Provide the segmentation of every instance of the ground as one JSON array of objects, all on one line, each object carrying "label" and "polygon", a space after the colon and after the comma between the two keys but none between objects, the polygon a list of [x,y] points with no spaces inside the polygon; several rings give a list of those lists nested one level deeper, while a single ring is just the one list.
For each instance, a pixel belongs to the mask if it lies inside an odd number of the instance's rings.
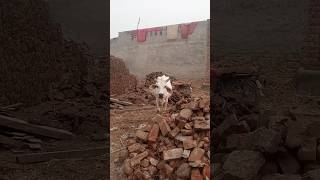
[{"label": "ground", "polygon": [[[123,150],[120,150],[126,148],[122,144],[122,137],[125,137],[127,135],[134,134],[135,130],[140,126],[138,125],[149,122],[157,113],[156,108],[149,105],[144,107],[140,106],[136,106],[130,107],[130,109],[147,108],[149,109],[133,111],[125,111],[111,110],[110,115],[110,129],[111,127],[110,134],[111,132],[110,139],[111,144],[110,149],[111,154],[110,157],[110,179],[117,179],[119,180],[126,179],[126,177],[123,173],[122,168],[122,163],[125,155]],[[202,97],[209,98],[209,89],[205,89],[201,88],[202,82],[198,81],[192,81],[192,86],[193,90],[192,95],[194,97]]]}]

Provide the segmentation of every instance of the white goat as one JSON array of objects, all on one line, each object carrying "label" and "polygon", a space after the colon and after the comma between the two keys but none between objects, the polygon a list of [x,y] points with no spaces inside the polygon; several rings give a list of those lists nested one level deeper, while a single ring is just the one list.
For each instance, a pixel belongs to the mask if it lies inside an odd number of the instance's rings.
[{"label": "white goat", "polygon": [[149,88],[152,94],[155,96],[156,100],[157,111],[160,112],[159,104],[159,100],[163,109],[163,105],[164,107],[164,111],[168,110],[167,109],[168,100],[172,94],[172,86],[170,80],[168,76],[163,75],[163,76],[158,77],[155,79],[156,83],[151,85],[150,86]]}]

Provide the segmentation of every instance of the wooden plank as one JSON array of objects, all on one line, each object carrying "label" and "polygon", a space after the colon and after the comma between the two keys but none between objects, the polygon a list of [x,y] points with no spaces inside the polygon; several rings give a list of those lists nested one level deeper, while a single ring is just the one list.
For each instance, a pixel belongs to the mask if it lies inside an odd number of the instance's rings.
[{"label": "wooden plank", "polygon": [[107,152],[107,147],[97,147],[99,148],[95,148],[80,150],[58,151],[52,152],[36,153],[20,155],[16,156],[16,161],[19,163],[25,164],[32,163],[44,162],[49,161],[55,159],[61,159],[59,160],[66,159],[78,159],[92,157],[101,156],[106,154]]},{"label": "wooden plank", "polygon": [[42,136],[49,137],[57,139],[66,139],[73,138],[74,136],[72,133],[67,131],[50,127],[37,125],[31,124],[25,121],[18,119],[6,116],[0,115],[0,126],[1,126],[14,129],[28,133]]},{"label": "wooden plank", "polygon": [[110,98],[110,100],[111,102],[123,105],[128,106],[129,105],[133,105],[133,103],[124,101],[120,101],[120,100],[114,98]]}]

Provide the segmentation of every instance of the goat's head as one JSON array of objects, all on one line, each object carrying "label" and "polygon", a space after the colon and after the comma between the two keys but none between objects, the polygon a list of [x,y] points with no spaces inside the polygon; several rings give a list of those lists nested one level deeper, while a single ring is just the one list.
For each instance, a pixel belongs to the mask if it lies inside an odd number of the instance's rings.
[{"label": "goat's head", "polygon": [[150,90],[161,99],[165,96],[163,95],[167,96],[172,94],[172,86],[170,80],[171,79],[167,76],[163,75],[163,76],[158,77],[155,79],[156,83],[150,86]]}]

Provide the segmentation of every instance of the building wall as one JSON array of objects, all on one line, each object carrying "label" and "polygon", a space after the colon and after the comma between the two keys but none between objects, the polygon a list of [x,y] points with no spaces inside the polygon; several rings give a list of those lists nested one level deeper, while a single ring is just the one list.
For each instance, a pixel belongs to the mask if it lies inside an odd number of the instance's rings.
[{"label": "building wall", "polygon": [[189,35],[188,39],[182,39],[179,33],[177,39],[168,41],[166,31],[164,30],[161,36],[158,31],[157,35],[152,35],[148,34],[145,42],[139,43],[134,39],[132,39],[130,33],[133,31],[128,31],[119,33],[119,37],[111,40],[110,43],[110,53],[115,56],[122,58],[130,70],[130,72],[136,75],[140,78],[144,78],[146,74],[157,71],[162,71],[172,75],[178,78],[192,78],[197,79],[204,78],[207,70],[206,68],[207,64],[207,40],[208,42],[207,33],[208,33],[207,28],[209,25],[208,21],[199,21],[192,35]]}]

